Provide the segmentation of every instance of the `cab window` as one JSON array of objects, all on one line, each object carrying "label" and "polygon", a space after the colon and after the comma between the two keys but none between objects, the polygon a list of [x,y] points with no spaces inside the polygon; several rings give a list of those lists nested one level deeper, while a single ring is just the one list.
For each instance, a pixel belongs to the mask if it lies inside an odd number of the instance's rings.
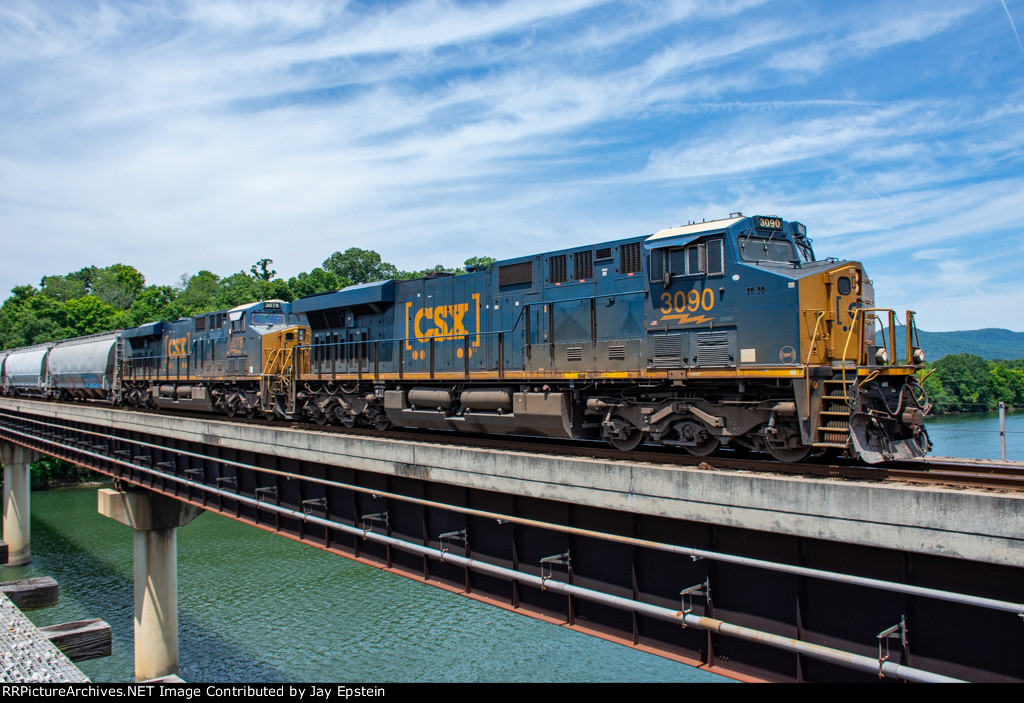
[{"label": "cab window", "polygon": [[651,254],[651,272],[652,280],[662,280],[666,274],[672,277],[707,275],[724,275],[724,240],[719,238],[686,246],[660,250],[653,250]]}]

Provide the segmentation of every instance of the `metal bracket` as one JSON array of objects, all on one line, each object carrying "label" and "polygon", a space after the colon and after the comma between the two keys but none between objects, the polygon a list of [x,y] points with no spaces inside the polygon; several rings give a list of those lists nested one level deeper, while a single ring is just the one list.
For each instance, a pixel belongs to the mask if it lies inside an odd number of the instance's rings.
[{"label": "metal bracket", "polygon": [[234,476],[226,476],[224,477],[219,477],[215,479],[218,491],[222,490],[222,484],[229,483],[233,485],[237,491],[237,478]]},{"label": "metal bracket", "polygon": [[155,468],[163,469],[169,472],[173,472],[177,467],[176,462],[158,462]]},{"label": "metal bracket", "polygon": [[441,559],[443,561],[445,553],[451,551],[450,542],[453,541],[461,541],[463,545],[468,547],[468,533],[466,529],[439,534],[440,546],[440,550],[442,554]]},{"label": "metal bracket", "polygon": [[305,500],[301,502],[304,518],[307,517],[311,514],[314,507],[319,507],[324,510],[325,514],[327,511],[327,502],[326,497],[320,497],[322,498],[310,499]]},{"label": "metal bracket", "polygon": [[[898,639],[901,645],[904,649],[908,646],[906,620],[905,615],[901,615],[901,619],[899,623],[881,632],[877,635],[879,651],[878,657],[879,669],[879,678],[884,678],[883,669],[883,664],[890,659],[889,639]],[[883,641],[885,651],[883,657]]]},{"label": "metal bracket", "polygon": [[[697,596],[705,598],[706,603],[710,601],[710,587],[709,580],[706,579],[704,582],[684,589],[680,591],[681,601],[681,611],[684,616],[692,612],[692,597]],[[686,627],[685,618],[681,620],[683,629]],[[696,560],[698,557],[692,557]]]},{"label": "metal bracket", "polygon": [[542,584],[542,590],[544,590],[544,585],[548,579],[553,578],[553,571],[552,566],[555,564],[562,564],[566,565],[568,572],[572,571],[570,550],[565,553],[546,557],[540,559]]},{"label": "metal bracket", "polygon": [[199,482],[193,477],[198,474],[201,478],[204,474],[204,469],[200,468],[194,468],[192,469],[187,469],[184,473],[187,479],[187,483],[186,485],[190,486],[194,484]]},{"label": "metal bracket", "polygon": [[[387,511],[364,515],[360,519],[360,523],[375,522],[381,523],[385,526],[385,530],[389,528],[389,516]],[[363,524],[362,527],[364,539],[365,539],[366,535],[372,531],[372,525],[367,525]]]},{"label": "metal bracket", "polygon": [[274,499],[276,499],[278,495],[278,490],[276,486],[269,486],[265,487],[259,487],[255,489],[257,508],[264,499],[264,494]]}]

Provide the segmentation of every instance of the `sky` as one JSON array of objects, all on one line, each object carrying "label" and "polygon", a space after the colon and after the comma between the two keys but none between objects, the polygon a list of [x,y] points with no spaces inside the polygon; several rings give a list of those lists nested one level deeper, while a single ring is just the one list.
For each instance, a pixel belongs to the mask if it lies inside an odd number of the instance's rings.
[{"label": "sky", "polygon": [[0,300],[12,288],[91,265],[132,264],[153,284],[171,284],[204,268],[227,277],[266,257],[286,280],[351,246],[374,250],[401,269],[454,266],[473,256],[513,257],[632,236],[740,211],[804,222],[819,257],[861,260],[874,283],[877,305],[917,311],[919,328],[931,331],[999,327],[1024,332],[1024,0],[735,1],[609,2],[578,0],[351,2],[4,0],[0,11]]}]

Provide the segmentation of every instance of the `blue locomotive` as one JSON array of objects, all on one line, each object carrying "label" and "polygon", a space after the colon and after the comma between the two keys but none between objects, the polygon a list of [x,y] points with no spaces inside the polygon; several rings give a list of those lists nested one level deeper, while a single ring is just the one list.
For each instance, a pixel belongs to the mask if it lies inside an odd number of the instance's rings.
[{"label": "blue locomotive", "polygon": [[[777,217],[733,215],[726,219],[671,228],[646,236],[500,261],[483,270],[404,281],[369,283],[289,302],[264,301],[169,323],[156,323],[120,332],[111,397],[132,406],[186,407],[240,414],[386,428],[390,425],[494,434],[510,434],[603,440],[627,452],[644,443],[671,445],[701,457],[723,446],[741,447],[792,462],[827,450],[876,462],[922,456],[931,448],[923,420],[930,407],[914,374],[925,360],[914,340],[914,313],[906,313],[902,364],[897,361],[896,312],[875,307],[872,285],[859,262],[816,259],[804,225]],[[876,342],[879,324],[889,333],[883,344]]]}]

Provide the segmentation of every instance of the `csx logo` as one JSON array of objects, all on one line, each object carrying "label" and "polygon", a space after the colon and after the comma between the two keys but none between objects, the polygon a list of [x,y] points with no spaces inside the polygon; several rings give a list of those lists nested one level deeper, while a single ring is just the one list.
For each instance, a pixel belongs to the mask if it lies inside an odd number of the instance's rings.
[{"label": "csx logo", "polygon": [[[477,335],[472,346],[479,346],[480,321],[479,316],[479,294],[473,294],[474,304],[474,313],[470,313],[471,303],[461,303],[421,308],[412,313],[413,303],[406,303],[406,347],[411,348],[410,342],[412,338],[425,343],[431,340],[440,341],[460,339],[469,334]],[[474,327],[472,331],[466,325]]]},{"label": "csx logo", "polygon": [[167,341],[167,356],[170,358],[179,358],[188,356],[190,344],[190,335],[185,337],[175,338],[169,338]]}]

